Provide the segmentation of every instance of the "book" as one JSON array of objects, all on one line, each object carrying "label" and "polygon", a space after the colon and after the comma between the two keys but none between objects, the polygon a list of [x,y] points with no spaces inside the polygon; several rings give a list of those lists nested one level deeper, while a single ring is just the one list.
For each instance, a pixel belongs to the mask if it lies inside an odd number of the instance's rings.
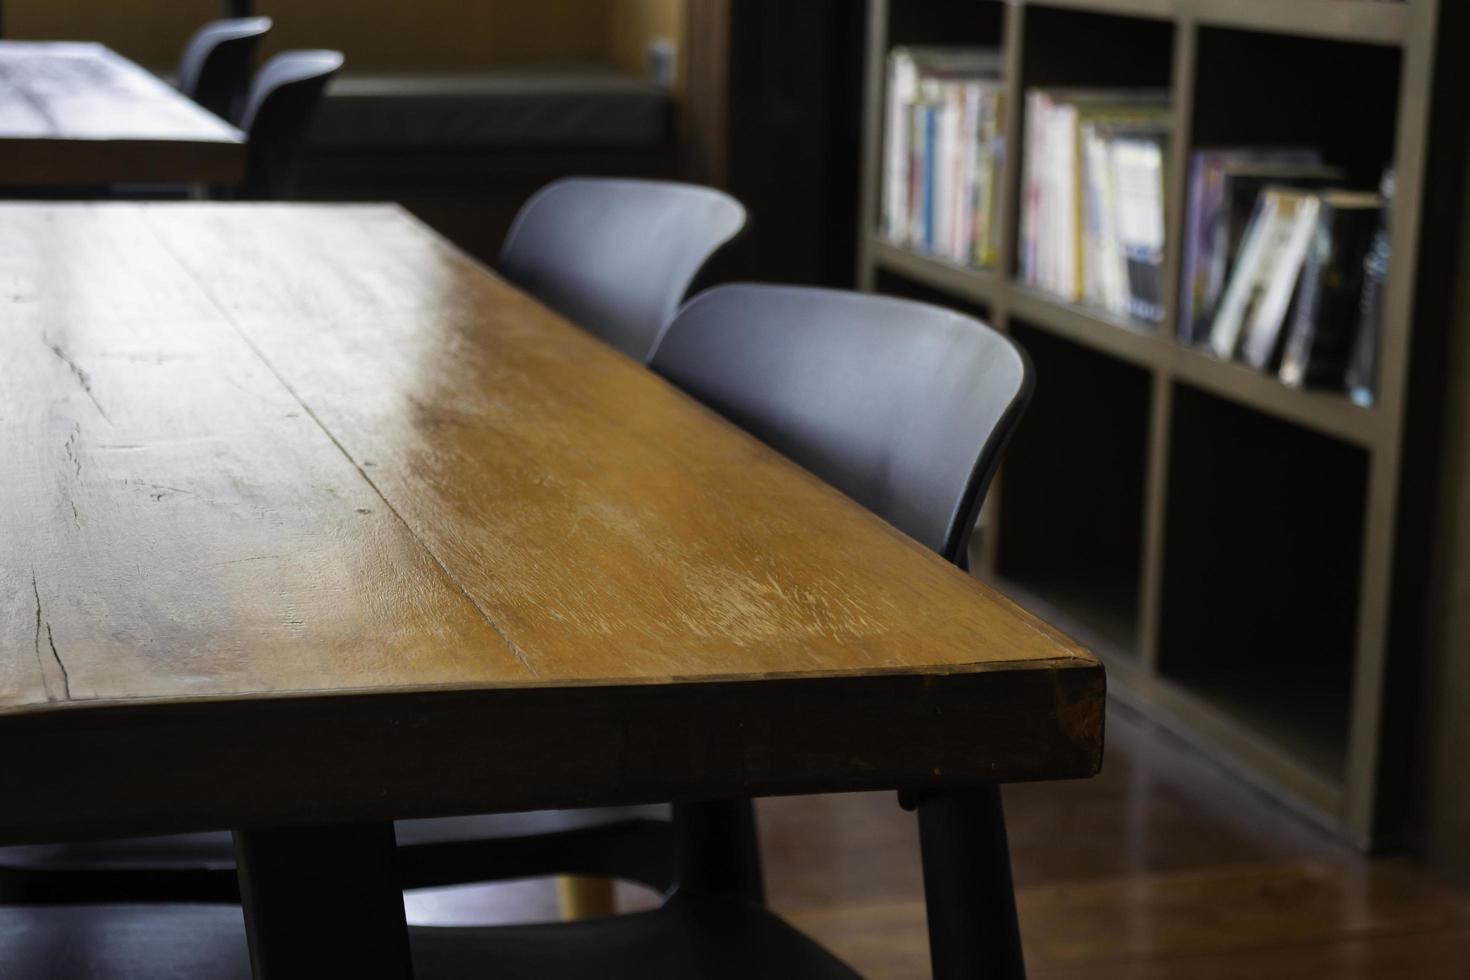
[{"label": "book", "polygon": [[999,182],[997,170],[1003,157],[1003,119],[1000,53],[989,48],[899,47],[889,53],[879,228],[882,237],[895,244],[968,265],[994,263],[999,228],[994,218]]},{"label": "book", "polygon": [[1084,117],[1079,130],[1082,143],[1082,301],[1115,314],[1156,322],[1162,317],[1161,295],[1164,223],[1163,210],[1163,164],[1168,127],[1149,120],[1120,122]]},{"label": "book", "polygon": [[[1162,321],[1164,315],[1162,270],[1165,238],[1164,198],[1164,165],[1166,134],[1158,132],[1150,134],[1137,133],[1115,137],[1110,146],[1116,201],[1116,252],[1121,252],[1126,279],[1126,314],[1154,324]],[[1110,312],[1118,312],[1118,308],[1110,307]]]},{"label": "book", "polygon": [[1395,172],[1391,169],[1385,172],[1380,184],[1380,218],[1379,225],[1363,263],[1363,284],[1359,304],[1359,321],[1345,379],[1350,398],[1358,405],[1372,406],[1376,394],[1383,297],[1391,257],[1390,234],[1391,211],[1396,187]]},{"label": "book", "polygon": [[[1192,153],[1190,160],[1185,211],[1185,225],[1181,264],[1181,291],[1177,331],[1181,342],[1192,345],[1205,341],[1228,271],[1224,263],[1215,263],[1216,240],[1228,240],[1229,232],[1222,233],[1223,210],[1227,169],[1252,164],[1311,166],[1320,164],[1320,154],[1311,148],[1268,148],[1234,147],[1205,149]],[[1237,230],[1235,243],[1238,248],[1239,234]]]},{"label": "book", "polygon": [[1282,381],[1291,386],[1346,388],[1348,370],[1361,320],[1360,311],[1365,283],[1365,260],[1372,248],[1380,223],[1382,200],[1376,193],[1321,192],[1320,213],[1313,225],[1310,246],[1295,317],[1278,375]]},{"label": "book", "polygon": [[1083,302],[1119,316],[1157,323],[1163,317],[1161,264],[1164,250],[1164,176],[1169,120],[1167,93],[1155,90],[1033,89],[1027,93],[1018,273],[1021,281],[1070,302]]},{"label": "book", "polygon": [[1252,310],[1242,343],[1241,360],[1258,370],[1273,370],[1280,362],[1285,327],[1300,282],[1308,251],[1317,230],[1322,198],[1314,194],[1303,199],[1290,219],[1290,229],[1271,261],[1269,283]]},{"label": "book", "polygon": [[880,222],[883,233],[890,238],[905,236],[910,224],[912,141],[911,109],[917,101],[921,80],[926,77],[987,77],[999,80],[1001,68],[1001,56],[995,49],[932,47],[896,47],[888,57],[883,192]]},{"label": "book", "polygon": [[1214,239],[1211,243],[1207,273],[1208,290],[1218,298],[1210,312],[1211,324],[1243,243],[1245,232],[1263,189],[1272,186],[1309,190],[1340,185],[1344,175],[1338,168],[1322,165],[1243,161],[1225,164],[1222,176],[1221,218],[1216,224]]},{"label": "book", "polygon": [[1282,254],[1298,231],[1298,216],[1306,209],[1316,210],[1316,198],[1310,193],[1286,187],[1267,187],[1259,196],[1253,215],[1244,233],[1240,251],[1210,330],[1209,348],[1218,358],[1231,359],[1236,355],[1246,326],[1256,318],[1275,280],[1290,273],[1277,267]]},{"label": "book", "polygon": [[1001,228],[999,214],[1002,186],[1000,177],[1005,157],[1004,135],[1005,105],[1003,88],[976,84],[971,87],[978,105],[974,145],[975,153],[972,206],[974,210],[971,237],[974,248],[970,258],[973,264],[983,267],[993,266],[998,258]]}]

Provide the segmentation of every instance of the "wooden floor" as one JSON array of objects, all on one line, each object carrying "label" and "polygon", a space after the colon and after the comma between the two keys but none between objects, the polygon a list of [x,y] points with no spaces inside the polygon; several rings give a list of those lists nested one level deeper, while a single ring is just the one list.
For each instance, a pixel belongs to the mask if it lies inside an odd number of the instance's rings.
[{"label": "wooden floor", "polygon": [[[1464,978],[1470,975],[1470,896],[1402,860],[1364,860],[1246,789],[1165,735],[1110,704],[1107,760],[1102,776],[1087,782],[1009,787],[1005,794],[1029,973],[1034,980],[1350,978]],[[759,812],[769,900],[799,927],[818,938],[867,976],[885,978],[927,977],[927,950],[915,828],[888,793],[763,801]],[[410,921],[450,923],[525,921],[555,917],[556,898],[550,882],[415,893],[409,897]],[[620,908],[644,907],[654,901],[650,893],[620,888]]]}]

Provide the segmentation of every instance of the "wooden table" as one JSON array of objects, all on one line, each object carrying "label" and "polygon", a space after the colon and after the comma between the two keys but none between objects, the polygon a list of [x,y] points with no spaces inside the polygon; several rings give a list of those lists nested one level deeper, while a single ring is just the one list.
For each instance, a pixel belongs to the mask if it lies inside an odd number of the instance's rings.
[{"label": "wooden table", "polygon": [[244,135],[137,65],[96,43],[0,41],[0,187],[95,186],[129,183],[179,184],[239,182],[244,170]]},{"label": "wooden table", "polygon": [[[1104,692],[1101,666],[1078,646],[625,358],[541,307],[391,206],[0,205],[0,279],[6,306],[0,341],[0,757],[5,758],[0,843],[227,828],[291,827],[478,812],[875,789],[941,787],[1088,776],[1100,765]],[[321,832],[301,831],[301,846],[328,850]]]}]

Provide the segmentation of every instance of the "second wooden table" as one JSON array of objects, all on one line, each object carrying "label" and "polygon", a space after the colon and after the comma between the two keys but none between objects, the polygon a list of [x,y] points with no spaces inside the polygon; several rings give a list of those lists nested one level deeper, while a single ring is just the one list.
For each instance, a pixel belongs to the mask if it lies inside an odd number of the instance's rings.
[{"label": "second wooden table", "polygon": [[244,135],[137,65],[98,43],[0,41],[0,187],[97,187],[115,184],[231,184],[239,181],[244,171]]}]

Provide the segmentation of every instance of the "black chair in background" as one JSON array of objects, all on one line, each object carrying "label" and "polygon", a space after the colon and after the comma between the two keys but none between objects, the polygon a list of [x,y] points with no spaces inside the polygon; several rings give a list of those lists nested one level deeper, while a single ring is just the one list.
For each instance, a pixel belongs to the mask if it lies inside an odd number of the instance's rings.
[{"label": "black chair in background", "polygon": [[263,65],[252,82],[240,125],[247,135],[247,158],[245,175],[240,185],[229,196],[242,200],[276,200],[290,198],[295,193],[302,158],[310,126],[330,78],[341,68],[344,59],[340,52],[326,50],[301,50],[278,53]]},{"label": "black chair in background", "polygon": [[200,28],[187,43],[178,67],[177,88],[204,108],[232,124],[238,124],[243,111],[258,42],[273,26],[269,17],[247,17],[213,21]]},{"label": "black chair in background", "polygon": [[717,253],[741,234],[746,224],[746,210],[737,200],[715,189],[680,183],[626,179],[570,178],[548,184],[529,199],[518,214],[504,242],[498,266],[504,276],[558,312],[633,358],[645,362],[661,333],[688,294],[700,288],[699,278]]},{"label": "black chair in background", "polygon": [[[822,290],[744,285],[719,288],[699,296],[677,315],[653,353],[652,368],[953,562],[960,563],[989,482],[1029,400],[1033,380],[1026,358],[1010,341],[974,319],[921,303]],[[423,977],[469,977],[488,971],[503,977],[854,977],[848,968],[764,908],[748,846],[747,802],[676,804],[673,825],[674,885],[661,909],[569,923],[507,927],[416,927],[410,930],[416,972]],[[230,906],[134,908],[75,906],[61,909],[0,908],[0,959],[22,977],[62,963],[68,975],[140,980],[162,975],[249,976],[242,912]],[[1021,976],[1021,956],[999,795],[991,786],[963,792],[901,795],[906,805],[918,809],[935,976]]]}]

